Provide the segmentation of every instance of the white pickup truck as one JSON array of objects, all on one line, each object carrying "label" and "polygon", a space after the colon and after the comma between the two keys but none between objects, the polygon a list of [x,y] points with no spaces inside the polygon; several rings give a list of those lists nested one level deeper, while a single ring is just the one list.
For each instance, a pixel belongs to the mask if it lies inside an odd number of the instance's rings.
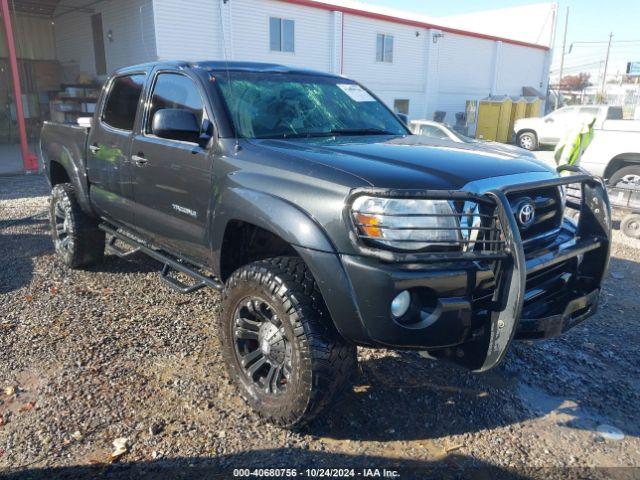
[{"label": "white pickup truck", "polygon": [[513,131],[516,135],[516,144],[529,150],[537,149],[539,145],[555,145],[566,133],[569,129],[575,128],[577,122],[583,121],[586,116],[595,117],[594,135],[591,143],[581,158],[580,165],[591,173],[606,178],[611,186],[622,183],[640,188],[640,121],[623,119],[621,107],[602,105],[591,105],[589,106],[570,106],[561,108],[543,117],[516,120]]}]

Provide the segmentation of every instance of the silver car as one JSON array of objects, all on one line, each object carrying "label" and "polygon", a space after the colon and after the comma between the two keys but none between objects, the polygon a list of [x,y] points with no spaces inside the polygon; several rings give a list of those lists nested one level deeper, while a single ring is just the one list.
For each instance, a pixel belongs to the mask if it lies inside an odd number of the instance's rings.
[{"label": "silver car", "polygon": [[417,135],[421,135],[442,140],[449,140],[458,143],[464,143],[473,145],[474,147],[494,153],[505,154],[519,157],[530,158],[535,158],[533,153],[525,149],[515,146],[492,141],[480,140],[469,137],[460,133],[453,129],[451,125],[427,120],[415,120],[410,122],[410,128],[413,133]]}]

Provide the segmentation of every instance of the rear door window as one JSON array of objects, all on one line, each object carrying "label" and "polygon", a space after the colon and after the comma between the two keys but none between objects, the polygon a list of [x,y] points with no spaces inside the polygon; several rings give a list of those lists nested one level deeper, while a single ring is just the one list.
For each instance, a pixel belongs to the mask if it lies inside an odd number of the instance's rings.
[{"label": "rear door window", "polygon": [[138,105],[144,84],[145,80],[145,74],[137,74],[118,77],[114,80],[101,115],[101,121],[109,126],[120,129],[129,131],[133,130]]},{"label": "rear door window", "polygon": [[622,107],[608,107],[607,115],[607,119],[612,120],[622,120],[623,118],[623,111]]}]

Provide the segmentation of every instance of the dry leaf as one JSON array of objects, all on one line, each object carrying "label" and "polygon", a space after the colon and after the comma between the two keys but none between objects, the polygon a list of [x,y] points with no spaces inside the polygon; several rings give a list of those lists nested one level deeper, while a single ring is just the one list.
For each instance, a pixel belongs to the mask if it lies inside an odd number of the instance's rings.
[{"label": "dry leaf", "polygon": [[11,386],[7,387],[4,390],[5,395],[10,396],[14,394],[15,392],[15,387]]},{"label": "dry leaf", "polygon": [[461,444],[456,444],[458,445],[455,445],[445,448],[445,452],[448,453],[459,449],[463,447],[465,445]]},{"label": "dry leaf", "polygon": [[32,402],[29,402],[20,407],[18,411],[21,413],[24,412],[31,410],[35,406],[36,402],[34,401],[30,401]]},{"label": "dry leaf", "polygon": [[31,295],[26,295],[25,298],[25,300],[29,302],[33,301],[33,296]]},{"label": "dry leaf", "polygon": [[357,385],[353,387],[353,391],[356,393],[365,393],[369,390],[370,386],[368,385]]},{"label": "dry leaf", "polygon": [[114,449],[110,456],[110,461],[112,462],[118,459],[128,451],[129,446],[128,442],[130,441],[125,437],[121,437],[114,440],[112,444]]},{"label": "dry leaf", "polygon": [[58,291],[59,290],[55,287],[51,287],[50,289],[50,293],[53,295],[56,295]]}]

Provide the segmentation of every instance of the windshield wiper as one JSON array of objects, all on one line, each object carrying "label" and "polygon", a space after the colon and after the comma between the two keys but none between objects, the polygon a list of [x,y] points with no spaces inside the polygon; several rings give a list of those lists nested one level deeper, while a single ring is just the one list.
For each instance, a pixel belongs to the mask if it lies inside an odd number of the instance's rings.
[{"label": "windshield wiper", "polygon": [[329,136],[334,135],[330,132],[294,132],[290,133],[284,133],[276,135],[258,136],[254,138],[261,139],[284,139],[303,138],[307,138]]},{"label": "windshield wiper", "polygon": [[328,131],[306,132],[298,132],[284,133],[276,135],[263,136],[255,138],[262,139],[284,139],[303,138],[324,137],[340,135],[400,135],[396,133],[382,129],[374,128],[361,128],[357,129],[333,129]]},{"label": "windshield wiper", "polygon": [[376,128],[355,128],[353,129],[332,129],[329,133],[336,135],[399,135],[393,132],[382,129]]}]

